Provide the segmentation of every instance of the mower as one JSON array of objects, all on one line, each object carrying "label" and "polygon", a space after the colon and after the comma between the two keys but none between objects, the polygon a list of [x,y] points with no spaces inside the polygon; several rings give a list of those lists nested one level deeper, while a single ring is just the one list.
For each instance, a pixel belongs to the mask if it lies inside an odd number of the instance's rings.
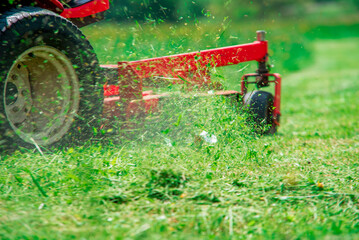
[{"label": "mower", "polygon": [[[257,31],[257,39],[252,43],[135,61],[122,62],[112,65],[100,65],[92,47],[79,28],[101,20],[105,11],[109,9],[109,0],[73,0],[69,1],[47,0],[17,0],[1,2],[0,29],[0,144],[2,150],[14,147],[41,147],[60,146],[66,143],[90,138],[94,129],[106,127],[114,119],[125,121],[135,116],[144,116],[150,112],[159,111],[159,102],[169,95],[165,93],[158,94],[153,90],[147,90],[146,84],[149,80],[158,81],[165,79],[175,84],[185,84],[189,95],[193,94],[193,89],[197,89],[196,96],[204,96],[214,95],[231,97],[248,108],[253,117],[255,124],[266,129],[263,133],[275,133],[279,125],[281,76],[276,73],[271,73],[268,64],[268,43],[265,39],[265,31]],[[241,79],[241,91],[225,90],[211,79],[211,69],[249,61],[258,61],[258,68],[255,73],[245,74]],[[268,91],[248,91],[248,84],[255,84],[258,89],[274,84],[274,96]]]}]

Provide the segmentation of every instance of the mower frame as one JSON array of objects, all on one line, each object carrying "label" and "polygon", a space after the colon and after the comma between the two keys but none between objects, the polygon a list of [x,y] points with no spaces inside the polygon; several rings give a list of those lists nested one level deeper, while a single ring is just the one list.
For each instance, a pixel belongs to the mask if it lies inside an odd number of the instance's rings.
[{"label": "mower frame", "polygon": [[[241,91],[227,90],[214,91],[209,94],[195,92],[196,96],[220,95],[225,96],[236,96],[239,100],[239,95],[244,96],[247,92],[248,84],[255,84],[259,88],[266,87],[273,83],[275,84],[273,119],[274,124],[279,127],[281,90],[281,76],[277,73],[269,73],[268,62],[268,43],[265,39],[265,31],[257,31],[257,40],[251,43],[187,53],[161,57],[140,60],[136,61],[120,62],[116,65],[101,65],[104,71],[111,72],[117,71],[117,85],[104,84],[104,116],[109,119],[116,117],[123,120],[127,119],[135,115],[158,111],[158,103],[160,99],[169,95],[168,93],[160,94],[153,94],[153,91],[143,91],[143,81],[153,78],[170,80],[174,84],[187,84],[190,91],[195,85],[199,89],[205,89],[205,87],[219,87],[211,81],[210,69],[216,67],[222,67],[252,61],[258,61],[258,69],[256,73],[246,74],[241,78]],[[249,78],[254,78],[254,81],[248,81]],[[274,78],[274,80],[269,80],[269,78]]]}]

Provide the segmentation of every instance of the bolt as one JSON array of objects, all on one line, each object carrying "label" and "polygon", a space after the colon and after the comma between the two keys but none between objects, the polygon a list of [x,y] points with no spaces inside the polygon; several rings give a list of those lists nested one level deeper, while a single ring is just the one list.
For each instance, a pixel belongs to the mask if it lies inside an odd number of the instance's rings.
[{"label": "bolt", "polygon": [[257,32],[256,30],[257,36],[257,41],[265,41],[265,36],[266,32],[263,30],[258,30]]}]

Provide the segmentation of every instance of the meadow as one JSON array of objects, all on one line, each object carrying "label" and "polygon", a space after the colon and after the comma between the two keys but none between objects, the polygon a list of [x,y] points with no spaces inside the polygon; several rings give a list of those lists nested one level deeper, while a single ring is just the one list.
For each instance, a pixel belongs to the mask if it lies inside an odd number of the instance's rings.
[{"label": "meadow", "polygon": [[[0,157],[0,239],[359,239],[359,72],[358,67],[359,45],[359,17],[355,14],[313,18],[262,20],[236,23],[226,19],[216,20],[212,16],[194,21],[171,24],[154,21],[127,23],[104,22],[83,29],[97,53],[101,63],[112,63],[243,43],[254,41],[256,29],[267,29],[273,71],[283,74],[281,126],[275,136],[259,136],[253,133],[244,116],[223,100],[215,98],[201,99],[191,102],[178,99],[169,102],[161,115],[150,116],[146,124],[129,137],[116,135],[82,145],[64,148],[42,154],[35,150],[20,149],[12,154]],[[255,71],[255,63],[214,69],[213,75],[228,88],[238,90],[241,74]],[[219,141],[214,144],[198,141],[198,136],[203,130],[215,135]]]}]

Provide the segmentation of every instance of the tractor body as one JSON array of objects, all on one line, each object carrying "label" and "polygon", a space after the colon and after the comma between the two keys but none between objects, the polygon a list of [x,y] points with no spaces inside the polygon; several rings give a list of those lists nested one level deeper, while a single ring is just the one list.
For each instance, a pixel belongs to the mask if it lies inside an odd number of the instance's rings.
[{"label": "tractor body", "polygon": [[79,27],[82,27],[97,21],[101,20],[105,11],[109,9],[109,0],[70,0],[66,1],[56,0],[21,0],[7,1],[7,0],[0,3],[1,13],[8,11],[15,8],[34,6],[32,7],[38,7],[52,11],[59,14],[63,17],[67,18]]}]

